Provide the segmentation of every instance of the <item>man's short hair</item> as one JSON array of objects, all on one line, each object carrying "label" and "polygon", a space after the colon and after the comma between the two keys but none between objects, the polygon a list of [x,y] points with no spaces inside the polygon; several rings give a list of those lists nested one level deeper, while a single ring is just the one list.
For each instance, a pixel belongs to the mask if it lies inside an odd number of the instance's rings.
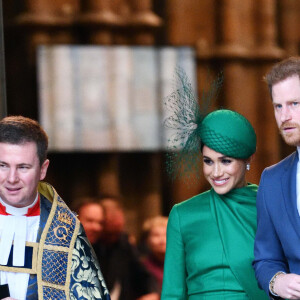
[{"label": "man's short hair", "polygon": [[272,86],[285,79],[294,75],[298,75],[300,80],[300,57],[290,57],[274,65],[269,72],[265,75],[264,79],[266,82],[268,86],[271,97],[272,95]]},{"label": "man's short hair", "polygon": [[119,196],[111,194],[100,194],[99,199],[99,201],[104,208],[108,207],[115,210],[119,210],[124,211],[123,202],[122,196]]},{"label": "man's short hair", "polygon": [[41,166],[47,157],[48,141],[48,137],[46,133],[37,121],[26,117],[20,116],[10,116],[3,118],[0,122],[0,143],[18,144],[23,144],[28,142],[32,142],[36,143],[37,149],[37,154]]},{"label": "man's short hair", "polygon": [[75,199],[76,200],[72,202],[71,207],[72,211],[73,211],[77,214],[79,214],[81,208],[88,205],[92,204],[96,204],[102,207],[102,206],[100,203],[100,202],[99,198],[95,197],[91,197],[85,196],[86,197],[82,197]]}]

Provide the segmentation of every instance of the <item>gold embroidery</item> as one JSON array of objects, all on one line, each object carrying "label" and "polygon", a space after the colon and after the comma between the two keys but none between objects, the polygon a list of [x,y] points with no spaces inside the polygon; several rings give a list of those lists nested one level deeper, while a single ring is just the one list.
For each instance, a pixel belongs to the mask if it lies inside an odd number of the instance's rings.
[{"label": "gold embroidery", "polygon": [[[49,232],[50,234],[50,225],[52,224],[54,216],[56,211],[62,208],[67,208],[66,204],[62,200],[58,199],[58,195],[54,189],[49,184],[40,182],[39,185],[39,192],[49,200],[52,204],[51,210],[49,215],[44,229],[41,236],[38,254],[37,272],[38,292],[38,300],[51,300],[43,292],[43,288],[52,287],[59,291],[63,292],[66,297],[66,300],[70,300],[70,292],[69,290],[71,273],[72,257],[75,242],[79,229],[80,224],[77,218],[75,218],[75,228],[73,229],[70,228],[72,232],[71,242],[68,248],[56,245],[52,245],[46,244],[46,239]],[[42,279],[42,259],[44,250],[50,248],[56,251],[60,251],[67,252],[68,256],[67,268],[66,281],[63,286],[59,286],[55,285],[55,287],[50,283]],[[65,212],[58,215],[57,220],[64,223],[69,225],[69,219],[72,225],[72,220],[70,216],[66,216]],[[55,236],[58,237],[57,234],[68,233],[68,229],[64,226],[57,225],[53,231]],[[63,228],[67,231],[63,231],[62,227]]]},{"label": "gold embroidery", "polygon": [[61,240],[65,239],[68,235],[68,231],[67,227],[63,226],[58,226],[54,228],[53,231],[56,237],[60,240]]},{"label": "gold embroidery", "polygon": [[58,212],[58,220],[69,225],[73,224],[72,223],[72,218],[67,214],[69,213]]}]

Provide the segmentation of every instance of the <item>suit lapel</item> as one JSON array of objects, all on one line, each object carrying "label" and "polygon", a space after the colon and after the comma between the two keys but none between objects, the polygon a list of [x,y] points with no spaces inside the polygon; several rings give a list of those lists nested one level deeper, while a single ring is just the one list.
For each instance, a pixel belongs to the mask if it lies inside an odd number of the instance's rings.
[{"label": "suit lapel", "polygon": [[296,183],[297,165],[298,161],[298,152],[294,152],[290,157],[285,167],[284,172],[282,179],[282,188],[285,205],[287,213],[292,224],[300,239],[300,230],[299,232],[300,224],[300,219],[297,208],[297,204]]}]

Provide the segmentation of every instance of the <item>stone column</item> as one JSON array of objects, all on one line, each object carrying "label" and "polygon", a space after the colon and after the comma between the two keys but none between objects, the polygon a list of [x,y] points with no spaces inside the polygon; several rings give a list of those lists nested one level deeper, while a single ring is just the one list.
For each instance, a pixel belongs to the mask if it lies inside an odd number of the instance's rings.
[{"label": "stone column", "polygon": [[221,43],[219,43],[217,51],[217,55],[223,57],[225,56],[230,58],[237,57],[243,57],[248,55],[249,49],[253,41],[253,23],[251,19],[251,13],[252,9],[251,4],[251,0],[240,1],[238,0],[220,0],[219,10],[220,22],[219,27],[221,38],[220,36]]},{"label": "stone column", "polygon": [[114,195],[120,195],[121,191],[120,192],[119,170],[119,154],[117,153],[113,154],[111,153],[106,154],[108,155],[102,154],[105,158],[105,162],[99,166],[98,174],[97,179],[98,177],[98,193],[99,195],[103,194]]},{"label": "stone column", "polygon": [[131,0],[131,13],[128,19],[128,24],[130,28],[130,38],[131,44],[142,45],[151,45],[155,44],[155,31],[162,25],[162,21],[152,10],[152,0]]},{"label": "stone column", "polygon": [[33,0],[26,0],[25,3],[26,10],[16,18],[15,22],[19,26],[27,29],[29,57],[30,62],[35,65],[36,56],[35,55],[37,46],[43,44],[68,44],[73,43],[76,39],[72,33],[71,29],[74,23],[74,19],[78,13],[79,7],[79,0],[69,0],[53,1],[41,0],[37,1]]},{"label": "stone column", "polygon": [[84,0],[82,8],[80,15],[78,19],[78,23],[83,27],[85,32],[88,37],[87,39],[89,43],[94,44],[106,45],[110,45],[114,43],[114,32],[116,28],[120,25],[120,18],[114,13],[112,9],[111,0]]},{"label": "stone column", "polygon": [[270,58],[274,59],[282,57],[283,53],[282,49],[279,48],[277,44],[278,36],[278,26],[276,18],[277,14],[277,5],[275,0],[258,0],[256,7],[256,38],[256,54],[259,58],[269,60]]},{"label": "stone column", "polygon": [[299,1],[295,0],[279,0],[279,19],[281,25],[279,29],[280,40],[282,43],[282,47],[287,51],[288,55],[299,55],[299,42],[300,38],[299,31],[299,27],[300,23],[299,19],[300,5]]}]

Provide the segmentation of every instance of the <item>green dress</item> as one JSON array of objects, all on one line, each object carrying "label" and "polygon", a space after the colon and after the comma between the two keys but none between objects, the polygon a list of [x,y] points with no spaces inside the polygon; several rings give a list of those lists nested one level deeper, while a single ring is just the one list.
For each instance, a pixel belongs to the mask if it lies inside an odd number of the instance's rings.
[{"label": "green dress", "polygon": [[235,189],[224,195],[219,195],[212,189],[174,206],[170,213],[167,231],[167,247],[165,259],[162,295],[161,300],[186,299],[195,300],[210,299],[247,300],[245,299],[262,300],[268,299],[267,295],[258,287],[252,266],[254,242],[256,227],[256,201],[257,185],[249,184],[246,187]]}]

